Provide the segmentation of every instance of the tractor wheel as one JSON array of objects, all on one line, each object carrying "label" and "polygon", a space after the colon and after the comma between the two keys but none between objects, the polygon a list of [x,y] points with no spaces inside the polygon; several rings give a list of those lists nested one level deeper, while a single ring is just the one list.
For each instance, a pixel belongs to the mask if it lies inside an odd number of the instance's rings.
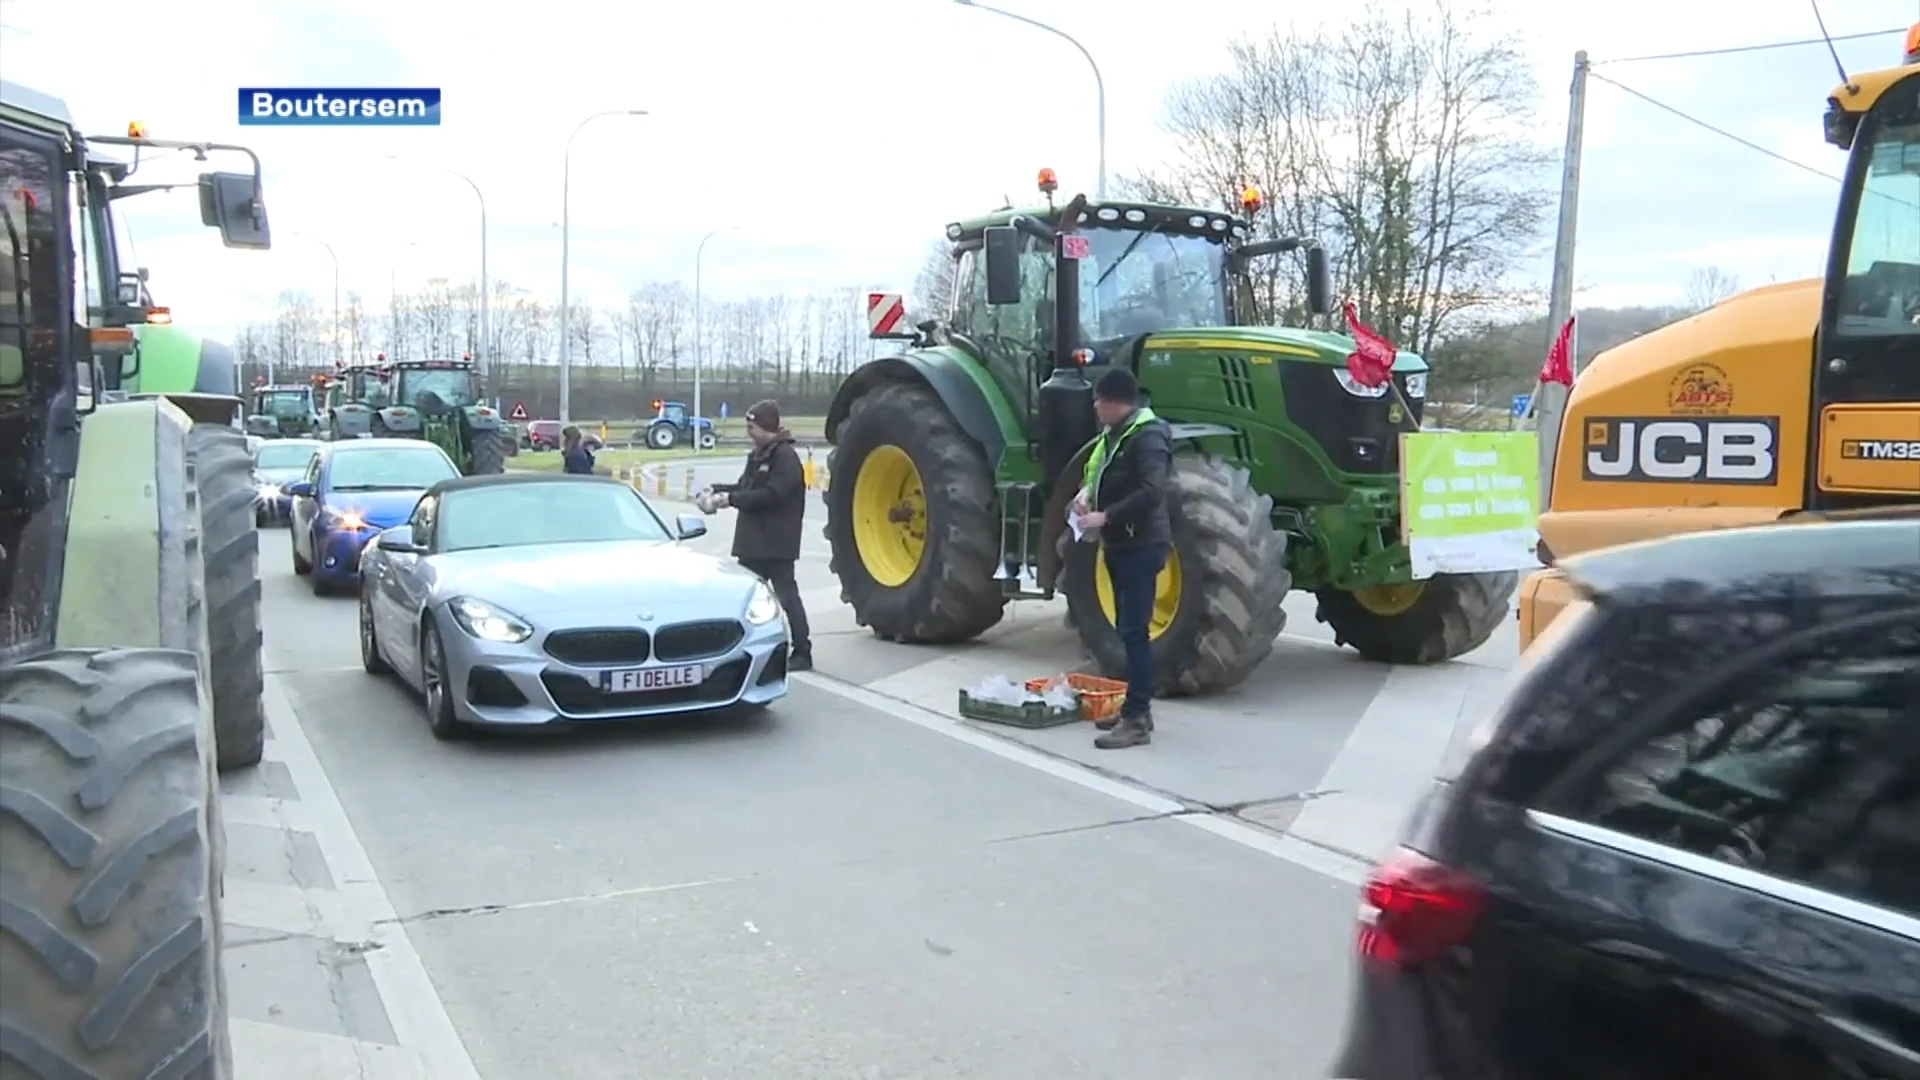
[{"label": "tractor wheel", "polygon": [[[1157,696],[1189,696],[1221,692],[1240,684],[1269,655],[1286,618],[1282,604],[1292,585],[1286,565],[1286,536],[1270,523],[1271,499],[1252,490],[1247,472],[1203,455],[1183,453],[1175,455],[1169,504],[1173,544],[1158,583],[1148,629],[1154,657]],[[1126,652],[1113,623],[1114,597],[1099,545],[1090,542],[1070,545],[1062,574],[1070,621],[1102,675],[1124,677]]]},{"label": "tractor wheel", "polygon": [[711,429],[701,431],[698,437],[697,442],[698,447],[703,450],[713,450],[717,445],[717,436]]},{"label": "tractor wheel", "polygon": [[469,475],[475,476],[496,475],[504,473],[507,453],[507,437],[497,432],[479,431],[472,435]]},{"label": "tractor wheel", "polygon": [[0,797],[14,813],[0,816],[0,910],[9,933],[0,939],[7,991],[0,995],[0,1059],[27,1077],[231,1077],[220,904],[224,837],[197,656],[184,650],[66,650],[0,669]]},{"label": "tractor wheel", "polygon": [[933,390],[919,384],[889,384],[858,398],[837,433],[837,445],[829,457],[828,520],[825,530],[844,601],[852,605],[857,622],[881,638],[898,642],[940,644],[969,640],[999,622],[1006,602],[994,575],[999,554],[1000,520],[990,466],[978,445],[960,431]]},{"label": "tractor wheel", "polygon": [[261,760],[265,735],[263,696],[261,593],[258,572],[258,534],[251,523],[254,494],[251,456],[247,453],[244,434],[222,424],[197,424],[189,433],[189,452],[197,487],[205,578],[210,684],[220,770],[225,771],[253,766]]},{"label": "tractor wheel", "polygon": [[1433,664],[1457,658],[1483,645],[1508,617],[1519,577],[1514,571],[1463,575],[1443,575],[1402,585],[1379,586],[1348,592],[1328,589],[1319,592],[1317,618],[1334,629],[1337,644],[1353,646],[1366,660],[1392,664]]},{"label": "tractor wheel", "polygon": [[672,449],[678,441],[678,431],[672,424],[662,423],[647,428],[646,439],[649,447],[656,450],[663,450]]}]

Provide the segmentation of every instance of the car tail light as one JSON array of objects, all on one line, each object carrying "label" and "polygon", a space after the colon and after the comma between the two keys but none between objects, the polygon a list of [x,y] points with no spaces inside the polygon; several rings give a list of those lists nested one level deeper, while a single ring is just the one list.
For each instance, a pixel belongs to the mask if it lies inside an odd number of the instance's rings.
[{"label": "car tail light", "polygon": [[1467,940],[1484,905],[1485,893],[1479,882],[1404,847],[1375,868],[1362,889],[1361,925],[1358,940],[1358,951],[1369,959],[1398,966],[1429,961]]}]

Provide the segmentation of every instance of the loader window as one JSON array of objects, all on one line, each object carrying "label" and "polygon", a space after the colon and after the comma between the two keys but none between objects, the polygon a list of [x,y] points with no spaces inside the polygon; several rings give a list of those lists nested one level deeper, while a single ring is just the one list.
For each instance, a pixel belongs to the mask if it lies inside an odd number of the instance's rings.
[{"label": "loader window", "polygon": [[1871,144],[1856,147],[1855,153],[1866,155],[1865,174],[1851,225],[1845,280],[1842,287],[1836,330],[1846,336],[1920,335],[1920,116],[1897,117],[1905,123],[1875,123]]}]

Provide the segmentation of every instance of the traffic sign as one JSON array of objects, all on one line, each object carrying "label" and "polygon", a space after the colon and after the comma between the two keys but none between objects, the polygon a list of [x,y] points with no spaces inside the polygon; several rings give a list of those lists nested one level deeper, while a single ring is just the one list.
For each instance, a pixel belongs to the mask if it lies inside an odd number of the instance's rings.
[{"label": "traffic sign", "polygon": [[1511,415],[1516,418],[1525,417],[1531,405],[1531,394],[1527,393],[1513,395],[1511,406]]},{"label": "traffic sign", "polygon": [[513,421],[526,421],[530,416],[523,402],[516,402],[513,406],[509,414],[509,419]]}]

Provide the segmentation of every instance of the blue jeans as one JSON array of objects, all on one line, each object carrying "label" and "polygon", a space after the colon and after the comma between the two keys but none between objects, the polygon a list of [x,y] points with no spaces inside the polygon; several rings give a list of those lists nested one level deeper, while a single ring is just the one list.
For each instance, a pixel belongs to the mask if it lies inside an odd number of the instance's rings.
[{"label": "blue jeans", "polygon": [[1114,598],[1116,629],[1125,648],[1127,692],[1122,710],[1124,716],[1144,715],[1149,709],[1153,694],[1154,676],[1149,628],[1155,601],[1157,577],[1166,564],[1169,549],[1165,544],[1116,549],[1108,548],[1103,554]]}]

